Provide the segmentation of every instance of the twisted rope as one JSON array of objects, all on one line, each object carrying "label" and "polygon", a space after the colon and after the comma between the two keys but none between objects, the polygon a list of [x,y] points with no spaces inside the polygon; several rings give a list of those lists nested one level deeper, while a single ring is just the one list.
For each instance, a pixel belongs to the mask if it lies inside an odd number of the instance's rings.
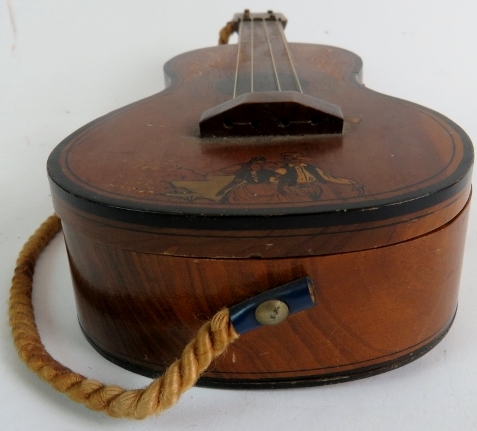
[{"label": "twisted rope", "polygon": [[229,22],[220,30],[219,35],[219,42],[218,40],[219,45],[228,44],[229,39],[232,34],[234,31],[233,26],[234,28],[234,24],[233,22]]},{"label": "twisted rope", "polygon": [[221,355],[231,343],[239,337],[229,319],[229,309],[222,309],[200,328],[195,338],[187,344],[180,358],[167,368],[163,376],[153,380],[151,384],[143,389],[128,390],[116,385],[106,385],[96,380],[86,378],[64,366],[54,359],[44,347],[36,325],[32,301],[32,283],[36,261],[45,247],[61,229],[60,219],[54,214],[44,222],[25,244],[18,257],[10,293],[9,308],[9,315],[13,338],[20,357],[32,371],[58,391],[64,393],[73,400],[81,403],[93,410],[102,411],[113,417],[125,417],[135,419],[142,419],[154,414],[158,414],[174,405],[182,394],[193,386],[215,358]]}]

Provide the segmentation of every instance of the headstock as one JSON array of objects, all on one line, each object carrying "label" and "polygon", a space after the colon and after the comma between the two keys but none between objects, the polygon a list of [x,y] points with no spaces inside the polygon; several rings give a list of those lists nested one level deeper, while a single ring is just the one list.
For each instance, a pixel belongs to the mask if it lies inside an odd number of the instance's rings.
[{"label": "headstock", "polygon": [[246,9],[243,13],[239,13],[235,14],[231,22],[230,23],[233,27],[233,32],[238,32],[240,22],[245,21],[259,20],[276,21],[280,21],[285,29],[287,23],[287,19],[284,15],[280,13],[276,13],[269,9],[266,13],[251,13],[249,9]]}]

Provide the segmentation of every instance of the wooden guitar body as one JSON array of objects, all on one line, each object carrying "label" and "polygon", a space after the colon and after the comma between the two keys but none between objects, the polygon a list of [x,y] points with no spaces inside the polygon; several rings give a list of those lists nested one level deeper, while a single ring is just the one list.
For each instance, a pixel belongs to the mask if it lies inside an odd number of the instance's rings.
[{"label": "wooden guitar body", "polygon": [[[260,328],[242,336],[200,381],[204,386],[269,387],[324,384],[364,377],[401,366],[427,352],[445,335],[455,315],[469,200],[473,152],[469,138],[456,124],[432,110],[371,91],[362,85],[362,61],[353,53],[329,46],[300,44],[280,45],[272,39],[274,29],[269,18],[252,22],[264,24],[262,34],[252,27],[252,47],[266,36],[269,43],[255,48],[255,69],[247,76],[246,32],[242,29],[241,44],[204,49],[180,55],[165,65],[169,85],[163,92],[111,113],[87,125],[64,140],[52,153],[47,164],[55,209],[62,220],[74,284],[80,325],[88,339],[102,355],[124,367],[148,376],[158,375],[173,361],[200,326],[218,310],[306,275],[314,281],[316,306],[286,319],[281,325]],[[273,91],[273,81],[282,89]]]}]

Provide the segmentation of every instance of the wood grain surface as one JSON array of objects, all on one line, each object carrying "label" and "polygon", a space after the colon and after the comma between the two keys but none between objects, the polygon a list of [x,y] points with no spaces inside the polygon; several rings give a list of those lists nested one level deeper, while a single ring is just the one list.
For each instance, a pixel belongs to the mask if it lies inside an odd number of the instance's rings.
[{"label": "wood grain surface", "polygon": [[[351,52],[322,45],[289,44],[303,93],[340,107],[344,120],[343,133],[235,137],[232,124],[224,120],[221,136],[200,137],[199,120],[203,113],[233,98],[237,47],[229,46],[202,49],[175,57],[164,66],[169,85],[165,91],[113,112],[81,128],[58,145],[49,158],[48,170],[55,209],[62,219],[73,279],[80,323],[89,341],[105,356],[127,368],[151,376],[164,370],[178,355],[200,325],[222,307],[231,306],[258,293],[308,275],[317,287],[317,307],[290,318],[279,326],[263,328],[246,335],[203,377],[202,384],[232,386],[318,384],[357,378],[399,366],[426,352],[447,332],[455,314],[469,200],[473,150],[468,136],[452,121],[430,109],[368,90],[362,83],[362,60]],[[290,123],[282,119],[280,128]]]},{"label": "wood grain surface", "polygon": [[[163,92],[111,113],[85,126],[63,141],[50,156],[48,170],[53,187],[62,190],[73,206],[109,219],[159,226],[231,230],[263,229],[292,227],[297,228],[361,223],[407,215],[438,205],[467,186],[472,165],[472,146],[466,134],[450,120],[426,108],[371,91],[360,83],[362,63],[356,55],[341,49],[317,45],[290,44],[305,93],[341,107],[345,121],[344,133],[339,135],[268,136],[237,138],[200,138],[198,122],[203,112],[231,98],[235,71],[236,46],[223,46],[195,51],[178,56],[165,65],[165,70],[172,80],[170,86]],[[245,177],[254,159],[259,159],[261,174],[274,173],[277,183],[288,175],[287,168],[294,163],[309,166],[317,178],[312,188],[279,186],[270,181],[252,185]],[[245,184],[228,191],[223,189],[242,174]]]},{"label": "wood grain surface", "polygon": [[305,379],[316,382],[341,373],[348,375],[411,355],[446,331],[455,313],[468,210],[467,206],[455,219],[431,233],[395,245],[362,251],[311,257],[272,259],[221,259],[189,258],[137,252],[95,241],[64,223],[64,228],[75,289],[80,324],[90,340],[101,350],[118,361],[150,374],[162,371],[179,353],[201,324],[222,307],[232,305],[263,291],[304,276],[313,278],[317,291],[317,306],[290,318],[277,327],[265,327],[247,334],[235,344],[205,377],[227,384],[227,379],[260,382]]}]

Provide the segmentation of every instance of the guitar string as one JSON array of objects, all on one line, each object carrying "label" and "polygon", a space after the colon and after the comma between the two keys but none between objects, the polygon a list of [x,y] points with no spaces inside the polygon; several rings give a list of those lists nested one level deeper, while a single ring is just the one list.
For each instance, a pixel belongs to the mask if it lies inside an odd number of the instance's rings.
[{"label": "guitar string", "polygon": [[[301,94],[303,94],[303,92],[293,61],[284,33],[283,28],[280,21],[275,21],[277,24],[292,70],[296,84]],[[242,25],[244,21],[239,21],[238,40],[238,50],[234,85],[233,98],[236,98],[237,94],[239,68],[241,55],[243,30]],[[254,21],[251,19],[250,24],[251,29],[250,34],[250,43],[251,49],[250,53],[251,57],[251,82],[250,86],[251,92],[254,92],[254,32]],[[278,89],[278,91],[282,91],[278,75],[276,64],[271,45],[269,34],[265,20],[262,20],[264,27],[271,56],[274,74]]]},{"label": "guitar string", "polygon": [[278,19],[276,22],[279,28],[279,31],[282,37],[283,42],[293,71],[296,82],[300,92],[300,93],[304,94],[298,77],[296,71],[288,46],[281,23]]},{"label": "guitar string", "polygon": [[236,67],[235,80],[234,85],[233,98],[237,97],[236,96],[238,80],[238,72],[240,56],[241,49],[241,45],[242,25],[242,21],[239,21],[238,38],[238,49]]},{"label": "guitar string", "polygon": [[254,91],[254,36],[254,21],[252,18],[251,23],[251,71],[251,93],[255,92]]},{"label": "guitar string", "polygon": [[271,45],[266,21],[264,19],[263,22],[263,27],[264,27],[268,45],[269,47],[274,73],[275,78],[279,93],[280,91],[281,93],[281,86],[280,84],[278,75],[275,61]]}]

